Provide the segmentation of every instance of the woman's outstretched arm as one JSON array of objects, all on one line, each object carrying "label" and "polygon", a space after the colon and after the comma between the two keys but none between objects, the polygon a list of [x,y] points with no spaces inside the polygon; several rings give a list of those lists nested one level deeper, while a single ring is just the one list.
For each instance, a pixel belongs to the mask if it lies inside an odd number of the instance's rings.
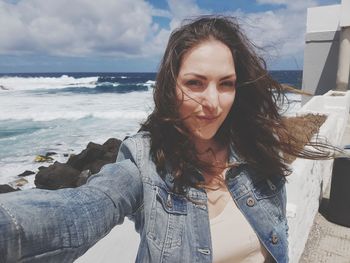
[{"label": "woman's outstretched arm", "polygon": [[122,224],[125,216],[132,215],[142,204],[143,189],[139,171],[135,164],[128,159],[117,163],[105,165],[100,172],[90,178],[87,184],[77,188],[54,190],[48,190],[34,189],[0,195],[0,262],[72,262],[103,237],[117,224]]}]

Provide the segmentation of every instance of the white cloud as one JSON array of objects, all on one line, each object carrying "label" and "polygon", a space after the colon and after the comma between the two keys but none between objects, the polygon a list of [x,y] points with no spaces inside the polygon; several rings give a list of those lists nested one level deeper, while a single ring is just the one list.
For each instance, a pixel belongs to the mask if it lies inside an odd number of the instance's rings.
[{"label": "white cloud", "polygon": [[300,10],[301,11],[305,11],[306,13],[306,9],[310,7],[317,6],[318,4],[319,3],[315,0],[296,0],[292,1],[288,1],[287,3],[287,7],[289,10],[296,11]]},{"label": "white cloud", "polygon": [[255,1],[259,4],[275,4],[277,5],[282,4],[286,4],[287,2],[287,0],[257,0]]},{"label": "white cloud", "polygon": [[162,17],[171,18],[172,16],[170,12],[170,11],[162,9],[152,8],[152,15],[155,16]]},{"label": "white cloud", "polygon": [[180,25],[182,20],[186,18],[190,18],[202,14],[208,13],[208,11],[202,9],[196,4],[195,0],[167,0],[171,14],[172,14],[172,19],[170,23],[170,25],[171,31]]},{"label": "white cloud", "polygon": [[242,22],[243,27],[252,41],[256,44],[264,49],[264,55],[267,60],[277,60],[283,57],[300,58],[303,56],[304,42],[306,27],[306,16],[307,8],[313,6],[317,5],[317,2],[312,0],[296,0],[292,1],[276,0],[257,0],[258,3],[265,4],[284,4],[276,9],[268,11],[251,13],[245,13],[240,10],[230,13],[238,17],[239,17]]},{"label": "white cloud", "polygon": [[[171,31],[180,24],[183,19],[206,12],[200,9],[194,0],[168,0],[169,10],[155,8],[144,0],[77,0],[73,1],[65,0],[22,0],[12,3],[8,1],[0,0],[0,54],[43,54],[63,56],[87,56],[91,55],[122,56],[149,56],[162,54],[164,50]],[[158,24],[152,21],[152,16],[169,18],[169,27],[163,28]]]},{"label": "white cloud", "polygon": [[[260,4],[278,4],[277,9],[262,12],[246,13],[240,10],[228,10],[227,14],[233,15],[238,17],[242,23],[242,25],[251,40],[258,46],[262,47],[265,51],[263,55],[269,60],[277,60],[282,57],[302,57],[304,46],[304,38],[306,26],[306,14],[307,8],[319,4],[314,0],[296,0],[292,1],[282,0],[256,0]],[[170,22],[170,30],[161,29],[155,39],[155,44],[152,43],[154,52],[161,53],[164,49],[167,40],[171,30],[179,26],[181,22],[184,18],[188,18],[202,14],[209,14],[213,12],[202,9],[198,6],[194,0],[167,0],[168,2],[171,21]],[[152,50],[152,48],[147,49]]]},{"label": "white cloud", "polygon": [[154,54],[158,55],[163,53],[165,49],[171,31],[178,27],[184,19],[186,19],[197,16],[201,14],[209,14],[210,12],[206,10],[200,8],[197,4],[195,0],[167,0],[169,10],[154,9],[153,12],[154,15],[166,17],[170,19],[169,29],[160,28],[159,26],[153,26],[159,28],[159,31],[155,33],[151,41],[145,44],[145,53],[150,54]]},{"label": "white cloud", "polygon": [[91,0],[77,0],[73,1],[65,0],[58,1],[54,0],[22,0],[16,4],[12,4],[0,1],[0,54],[36,53],[35,52],[54,55],[81,56],[92,54],[99,54],[120,55],[124,56],[141,54],[145,40],[152,30],[152,7],[143,0],[130,1],[126,0],[101,0],[97,1]]},{"label": "white cloud", "polygon": [[[159,55],[163,53],[170,33],[174,28],[178,27],[183,19],[203,14],[210,14],[211,11],[202,9],[195,0],[168,0],[168,10],[155,8],[144,0],[73,0],[25,0],[10,2],[11,1],[0,0],[0,54],[43,54],[67,56],[88,56],[92,55],[134,57]],[[227,10],[228,13],[242,18],[243,26],[251,39],[260,46],[265,47],[276,56],[291,56],[300,55],[303,50],[307,7],[317,5],[317,0],[255,0],[259,4],[276,4],[277,9],[263,12],[245,13],[240,10]],[[165,27],[152,21],[152,16],[169,18],[169,27]]]},{"label": "white cloud", "polygon": [[309,7],[314,6],[318,3],[317,2],[316,0],[256,0],[257,3],[262,5],[266,4],[273,5],[283,5],[287,6],[288,9],[299,10],[305,9]]}]

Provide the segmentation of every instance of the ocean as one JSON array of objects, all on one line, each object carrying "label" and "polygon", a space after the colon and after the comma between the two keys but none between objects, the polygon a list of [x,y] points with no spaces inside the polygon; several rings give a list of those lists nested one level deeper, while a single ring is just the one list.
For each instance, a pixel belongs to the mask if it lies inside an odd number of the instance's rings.
[{"label": "ocean", "polygon": [[[48,166],[48,163],[38,163],[33,160],[38,155],[44,155],[48,152],[55,152],[58,154],[52,156],[55,161],[64,162],[68,159],[67,155],[80,153],[90,141],[101,144],[111,137],[121,139],[138,131],[140,123],[146,118],[153,108],[152,91],[155,81],[156,73],[70,73],[22,73],[0,74],[0,184],[8,184],[13,185],[19,174],[27,170],[37,172],[40,165]],[[302,71],[271,71],[271,75],[280,82],[300,88],[302,79]],[[300,95],[288,94],[288,98],[294,103],[286,112],[290,113],[297,110],[300,106]],[[19,188],[24,189],[34,187],[34,175],[25,177],[30,182]]]}]

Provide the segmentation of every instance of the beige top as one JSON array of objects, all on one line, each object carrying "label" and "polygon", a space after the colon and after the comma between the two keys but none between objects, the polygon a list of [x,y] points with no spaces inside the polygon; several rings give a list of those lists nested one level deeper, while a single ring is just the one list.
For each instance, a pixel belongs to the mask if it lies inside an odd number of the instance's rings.
[{"label": "beige top", "polygon": [[236,205],[231,196],[227,198],[226,194],[231,195],[226,191],[224,198],[221,191],[221,199],[228,200],[222,212],[210,219],[210,225],[213,253],[213,263],[223,263],[242,262],[246,263],[251,262],[251,263],[268,262],[270,261],[270,257],[264,246],[260,242],[257,236],[252,228]]}]

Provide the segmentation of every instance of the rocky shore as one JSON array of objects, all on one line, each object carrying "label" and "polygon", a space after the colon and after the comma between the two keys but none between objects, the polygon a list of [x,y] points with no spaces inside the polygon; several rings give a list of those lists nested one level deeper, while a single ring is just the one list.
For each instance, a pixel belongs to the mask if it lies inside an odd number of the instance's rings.
[{"label": "rocky shore", "polygon": [[[12,187],[8,184],[0,185],[0,193],[12,192],[20,190],[19,187],[28,182],[24,177],[35,174],[35,179],[34,183],[37,188],[53,190],[63,188],[73,188],[85,184],[87,180],[91,175],[99,172],[102,167],[106,164],[115,162],[121,141],[121,140],[115,138],[111,138],[101,145],[91,142],[89,142],[87,146],[83,151],[76,155],[72,154],[66,163],[61,163],[56,161],[52,164],[48,166],[40,166],[37,173],[27,170],[17,176],[20,178],[14,182],[17,188]],[[47,152],[46,155],[39,155],[35,157],[35,162],[49,163],[55,160],[52,156],[57,154],[54,152]]]}]

